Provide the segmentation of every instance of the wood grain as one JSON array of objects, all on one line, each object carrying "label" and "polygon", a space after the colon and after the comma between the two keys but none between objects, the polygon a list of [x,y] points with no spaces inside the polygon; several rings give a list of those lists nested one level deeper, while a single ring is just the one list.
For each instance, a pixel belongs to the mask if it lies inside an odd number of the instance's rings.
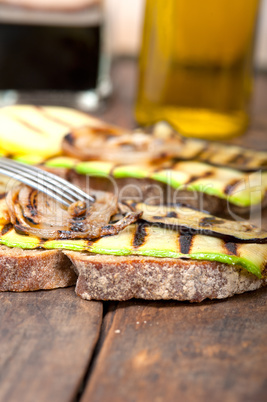
[{"label": "wood grain", "polygon": [[266,401],[267,389],[267,345],[266,341],[267,325],[266,305],[267,301],[267,290],[261,290],[222,301],[207,301],[200,304],[169,302],[147,302],[139,301],[119,303],[115,311],[109,312],[105,317],[107,335],[104,339],[89,382],[81,402],[115,402],[154,401],[158,402],[195,401],[225,401],[229,402],[246,401]]},{"label": "wood grain", "polygon": [[0,314],[1,330],[0,353],[0,401],[24,402],[71,401],[77,393],[92,355],[99,333],[102,317],[102,302],[86,302],[77,297],[74,292],[74,288],[26,293],[0,293]]},{"label": "wood grain", "polygon": [[[86,388],[82,398],[82,402],[129,401],[165,402],[180,401],[245,402],[266,401],[267,389],[267,351],[266,347],[267,319],[266,311],[267,293],[265,288],[259,291],[234,297],[225,301],[204,302],[200,304],[173,302],[149,302],[133,301],[122,303],[108,303],[108,312],[105,318],[98,349],[98,355],[92,364]],[[98,337],[102,314],[102,303],[81,301],[70,289],[18,294],[12,293],[0,293],[0,402],[69,401],[73,400],[83,379]],[[133,60],[118,60],[114,66],[113,73],[114,94],[105,109],[96,114],[108,122],[131,128],[135,126],[133,109],[137,76],[137,66]],[[267,149],[267,77],[259,76],[256,80],[252,106],[252,121],[250,129],[242,136],[230,142],[258,149]],[[33,102],[33,96],[22,103]]]}]

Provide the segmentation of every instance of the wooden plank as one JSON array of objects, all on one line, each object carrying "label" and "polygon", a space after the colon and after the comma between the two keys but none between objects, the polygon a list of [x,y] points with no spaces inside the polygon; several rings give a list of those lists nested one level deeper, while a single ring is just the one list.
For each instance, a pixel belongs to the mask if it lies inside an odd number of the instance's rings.
[{"label": "wooden plank", "polygon": [[[225,301],[207,301],[198,305],[186,303],[166,302],[131,302],[119,303],[117,309],[113,306],[112,310],[105,316],[99,354],[92,369],[91,375],[81,402],[130,401],[206,401],[266,401],[267,389],[267,350],[265,336],[267,327],[266,308],[267,297],[266,288],[258,291],[234,297]],[[261,150],[266,150],[267,121],[264,112],[266,108],[267,79],[263,76],[257,77],[252,106],[252,128],[243,135],[228,142]],[[124,104],[118,101],[118,96],[122,97],[124,87],[129,88],[128,82],[131,78],[135,80],[134,64],[124,61],[119,67],[125,73],[117,75],[118,68],[114,76],[116,99],[103,116],[107,121],[133,127],[132,115],[128,111],[133,106],[129,95],[125,95]],[[267,228],[266,209],[263,226]]]},{"label": "wooden plank", "polygon": [[267,344],[266,340],[267,326],[266,310],[267,296],[266,288],[258,291],[236,296],[224,301],[208,301],[197,304],[170,302],[151,302],[139,301],[119,303],[115,312],[110,312],[106,316],[108,331],[97,359],[93,372],[81,402],[100,402],[169,401],[225,401],[229,402],[244,401],[266,401],[267,389]]},{"label": "wooden plank", "polygon": [[71,401],[77,393],[89,363],[98,337],[102,319],[102,303],[85,301],[76,296],[73,288],[42,291],[27,293],[4,293],[0,294],[0,380],[0,401],[15,401],[39,402],[46,401]]}]

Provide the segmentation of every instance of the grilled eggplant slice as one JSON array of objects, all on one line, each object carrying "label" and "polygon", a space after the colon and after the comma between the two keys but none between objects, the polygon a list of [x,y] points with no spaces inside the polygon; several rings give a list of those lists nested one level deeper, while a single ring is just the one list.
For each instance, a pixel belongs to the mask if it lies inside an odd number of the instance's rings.
[{"label": "grilled eggplant slice", "polygon": [[253,150],[233,145],[218,143],[220,142],[210,142],[202,140],[187,138],[182,136],[178,133],[169,125],[163,122],[161,122],[156,124],[152,130],[152,136],[163,138],[167,141],[171,138],[175,138],[180,147],[180,151],[176,153],[176,158],[180,160],[194,160],[203,162],[218,166],[223,166],[244,171],[248,171],[267,170],[267,152]]},{"label": "grilled eggplant slice", "polygon": [[142,220],[143,220],[151,224],[156,224],[161,227],[164,227],[176,230],[183,234],[201,234],[221,238],[229,242],[252,243],[267,243],[267,232],[255,226],[248,222],[231,221],[213,216],[208,213],[199,211],[192,208],[181,205],[172,206],[156,205],[150,205],[142,203],[135,203],[127,202],[128,205],[137,212],[142,210]]}]

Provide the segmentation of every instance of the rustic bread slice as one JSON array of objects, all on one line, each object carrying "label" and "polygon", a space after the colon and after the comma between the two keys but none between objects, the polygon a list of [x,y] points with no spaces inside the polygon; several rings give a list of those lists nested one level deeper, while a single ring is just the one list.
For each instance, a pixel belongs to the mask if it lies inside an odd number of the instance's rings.
[{"label": "rustic bread slice", "polygon": [[51,289],[70,286],[75,284],[77,277],[74,271],[70,260],[59,250],[25,250],[18,248],[11,248],[4,246],[0,246],[0,291],[15,291],[19,292],[26,291],[33,291],[43,289]]},{"label": "rustic bread slice", "polygon": [[224,298],[247,291],[251,291],[266,285],[267,280],[258,278],[241,267],[216,262],[163,258],[130,256],[95,255],[72,251],[63,251],[74,264],[78,277],[76,288],[76,292],[81,298],[89,300],[127,300],[133,298],[139,298],[153,300],[161,299],[188,300],[192,302],[199,302],[205,299]]}]

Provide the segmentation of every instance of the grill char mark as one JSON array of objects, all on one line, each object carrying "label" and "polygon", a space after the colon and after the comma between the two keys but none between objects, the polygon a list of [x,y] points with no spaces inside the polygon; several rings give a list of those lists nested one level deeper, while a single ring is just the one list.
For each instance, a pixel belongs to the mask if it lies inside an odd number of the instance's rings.
[{"label": "grill char mark", "polygon": [[226,242],[225,245],[225,247],[227,251],[228,252],[233,255],[236,255],[237,257],[237,244],[232,242]]},{"label": "grill char mark", "polygon": [[116,138],[118,134],[117,130],[114,128],[106,126],[102,127],[93,126],[89,128],[95,133],[101,135],[101,134],[105,136],[107,140],[115,137]]},{"label": "grill char mark", "polygon": [[147,227],[148,225],[143,222],[139,222],[137,225],[132,244],[134,248],[137,248],[141,246],[145,243],[147,235]]},{"label": "grill char mark", "polygon": [[204,143],[206,144],[203,144],[202,148],[198,151],[196,153],[193,157],[192,155],[192,159],[194,159],[198,160],[198,159],[202,161],[203,157],[206,153],[210,151],[210,144],[208,143]]},{"label": "grill char mark", "polygon": [[179,238],[180,248],[180,252],[183,254],[189,254],[192,246],[193,235],[191,234],[181,234]]},{"label": "grill char mark", "polygon": [[239,179],[234,179],[236,180],[233,180],[228,184],[225,186],[224,190],[223,190],[226,195],[228,195],[232,194],[233,191],[236,186],[240,181]]},{"label": "grill char mark", "polygon": [[53,121],[59,124],[69,128],[70,126],[71,125],[57,117],[51,115],[45,110],[40,106],[35,106],[36,111],[38,112],[48,119],[48,120]]},{"label": "grill char mark", "polygon": [[15,115],[12,115],[12,118],[16,121],[22,125],[26,127],[32,131],[43,136],[47,136],[46,132],[45,132],[41,130],[37,127],[31,124],[27,121]]},{"label": "grill char mark", "polygon": [[252,158],[251,156],[247,156],[243,154],[239,153],[237,153],[228,160],[227,163],[232,164],[239,164],[244,167],[250,162]]},{"label": "grill char mark", "polygon": [[210,177],[214,174],[213,173],[212,171],[208,171],[200,175],[192,175],[189,179],[185,184],[187,185],[193,183],[195,181]]},{"label": "grill char mark", "polygon": [[30,223],[34,225],[38,225],[39,224],[37,221],[36,223],[34,219],[30,217],[25,215],[24,213],[23,215],[24,219]]},{"label": "grill char mark", "polygon": [[64,142],[65,140],[68,144],[73,145],[74,145],[75,139],[72,133],[67,134],[64,138]]},{"label": "grill char mark", "polygon": [[34,225],[38,225],[40,223],[34,219],[38,219],[37,200],[37,192],[35,189],[31,189],[33,190],[29,192],[28,200],[27,209],[30,214],[30,216],[23,214],[24,219],[28,221],[30,223]]},{"label": "grill char mark", "polygon": [[177,213],[174,211],[170,211],[172,212],[168,212],[166,216],[166,217],[171,218],[177,218]]},{"label": "grill char mark", "polygon": [[86,215],[82,216],[80,216],[70,219],[70,230],[75,232],[80,231],[80,232],[84,232],[87,230],[86,219]]},{"label": "grill char mark", "polygon": [[32,201],[34,209],[37,211],[37,190],[32,191],[34,192],[32,196]]},{"label": "grill char mark", "polygon": [[[209,144],[203,144],[202,148],[197,151],[189,157],[188,156],[184,157],[181,155],[178,157],[176,157],[172,158],[174,164],[181,162],[179,161],[197,160],[203,160],[203,156],[202,155],[209,151]],[[186,144],[187,140],[187,138],[183,137],[179,137],[181,144]],[[187,149],[187,147],[185,150],[186,153]]]},{"label": "grill char mark", "polygon": [[37,202],[36,198],[37,196],[37,192],[34,188],[32,191],[30,191],[28,199],[28,203],[27,207],[32,217],[38,215],[37,206]]},{"label": "grill char mark", "polygon": [[199,223],[200,226],[205,227],[215,225],[219,224],[217,225],[219,225],[223,223],[224,223],[224,221],[220,219],[217,219],[216,217],[210,216],[212,217],[205,217],[200,220]]},{"label": "grill char mark", "polygon": [[1,235],[4,235],[13,229],[13,225],[11,223],[7,223],[6,226],[5,224],[1,231]]}]

